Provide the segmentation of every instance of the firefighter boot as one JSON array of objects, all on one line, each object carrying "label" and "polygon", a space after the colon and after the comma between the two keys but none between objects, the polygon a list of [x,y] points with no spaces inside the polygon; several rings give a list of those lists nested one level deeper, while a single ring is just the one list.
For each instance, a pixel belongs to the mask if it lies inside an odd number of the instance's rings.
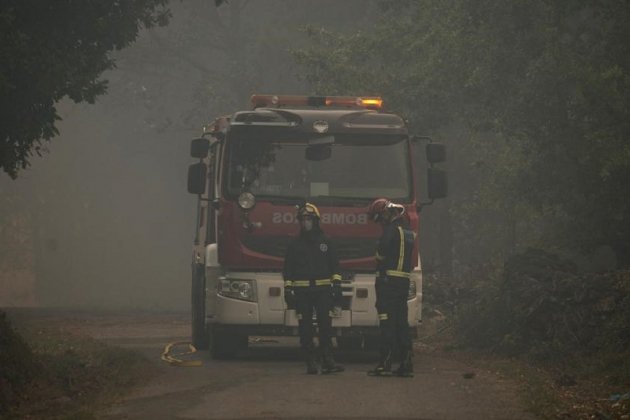
[{"label": "firefighter boot", "polygon": [[376,367],[372,370],[367,372],[369,376],[391,376],[391,368],[392,364],[391,357],[391,351],[382,351],[380,360]]},{"label": "firefighter boot", "polygon": [[345,370],[343,366],[336,364],[332,355],[330,348],[327,348],[322,351],[322,374],[326,374],[330,373],[341,372]]},{"label": "firefighter boot", "polygon": [[305,356],[307,369],[306,372],[308,374],[318,374],[319,372],[318,361],[316,353],[314,348],[306,348],[305,351]]},{"label": "firefighter boot", "polygon": [[396,371],[396,375],[402,377],[414,377],[412,357],[412,351],[406,351],[402,356],[402,360],[400,365]]}]

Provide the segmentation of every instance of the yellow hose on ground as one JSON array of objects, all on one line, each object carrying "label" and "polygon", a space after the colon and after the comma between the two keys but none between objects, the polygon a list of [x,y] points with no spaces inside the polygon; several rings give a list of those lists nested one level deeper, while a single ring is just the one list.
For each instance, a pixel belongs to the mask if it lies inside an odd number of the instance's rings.
[{"label": "yellow hose on ground", "polygon": [[[189,367],[202,366],[202,360],[183,360],[178,357],[182,356],[192,354],[196,352],[197,350],[193,344],[189,342],[179,341],[181,342],[171,342],[166,345],[162,354],[161,359],[172,365],[176,366]],[[171,354],[171,348],[181,345],[187,345],[190,351],[179,353]]]}]

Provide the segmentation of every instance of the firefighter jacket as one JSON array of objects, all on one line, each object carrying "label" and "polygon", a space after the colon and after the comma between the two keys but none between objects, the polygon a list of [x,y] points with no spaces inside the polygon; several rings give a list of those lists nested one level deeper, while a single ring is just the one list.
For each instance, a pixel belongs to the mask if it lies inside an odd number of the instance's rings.
[{"label": "firefighter jacket", "polygon": [[293,287],[296,291],[310,286],[331,288],[331,284],[340,284],[341,280],[338,258],[334,247],[329,238],[327,238],[319,228],[309,232],[301,232],[299,236],[290,243],[285,257],[283,272],[285,287]]},{"label": "firefighter jacket", "polygon": [[413,267],[413,252],[415,233],[399,218],[384,226],[383,234],[379,240],[376,254],[377,264],[377,275],[382,276],[408,278]]}]

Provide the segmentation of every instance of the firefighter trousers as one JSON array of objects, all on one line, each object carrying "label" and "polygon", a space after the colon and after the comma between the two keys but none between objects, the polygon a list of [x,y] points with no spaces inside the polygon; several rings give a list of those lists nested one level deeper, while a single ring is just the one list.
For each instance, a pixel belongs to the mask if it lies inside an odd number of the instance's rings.
[{"label": "firefighter trousers", "polygon": [[315,330],[313,323],[313,314],[315,314],[319,331],[319,336],[320,348],[329,350],[332,346],[331,336],[332,328],[332,322],[330,312],[332,305],[332,296],[330,286],[310,286],[303,289],[295,289],[296,310],[298,321],[298,327],[301,347],[305,349],[312,349]]},{"label": "firefighter trousers", "polygon": [[412,346],[411,340],[409,332],[407,299],[409,287],[409,279],[390,276],[378,278],[376,282],[376,308],[379,316],[380,336],[380,353],[382,359],[391,358],[395,349],[400,350],[400,356],[403,360],[411,350]]}]

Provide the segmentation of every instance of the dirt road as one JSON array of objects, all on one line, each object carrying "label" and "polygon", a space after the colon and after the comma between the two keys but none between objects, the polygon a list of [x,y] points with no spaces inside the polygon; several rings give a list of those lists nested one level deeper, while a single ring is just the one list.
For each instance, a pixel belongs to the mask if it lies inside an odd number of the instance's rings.
[{"label": "dirt road", "polygon": [[524,411],[515,385],[489,372],[472,368],[449,358],[420,350],[415,354],[415,378],[370,378],[364,373],[374,365],[376,354],[360,352],[337,352],[337,359],[347,367],[344,373],[329,375],[305,375],[295,338],[251,340],[249,349],[231,361],[214,361],[206,352],[194,355],[203,362],[201,367],[176,367],[161,361],[160,356],[166,343],[188,339],[189,327],[187,314],[119,314],[51,311],[38,314],[40,321],[48,325],[58,324],[68,331],[86,334],[111,344],[140,351],[161,367],[157,378],[132,392],[125,400],[100,415],[104,419],[251,419],[271,418],[440,419],[534,419],[532,415]]}]

